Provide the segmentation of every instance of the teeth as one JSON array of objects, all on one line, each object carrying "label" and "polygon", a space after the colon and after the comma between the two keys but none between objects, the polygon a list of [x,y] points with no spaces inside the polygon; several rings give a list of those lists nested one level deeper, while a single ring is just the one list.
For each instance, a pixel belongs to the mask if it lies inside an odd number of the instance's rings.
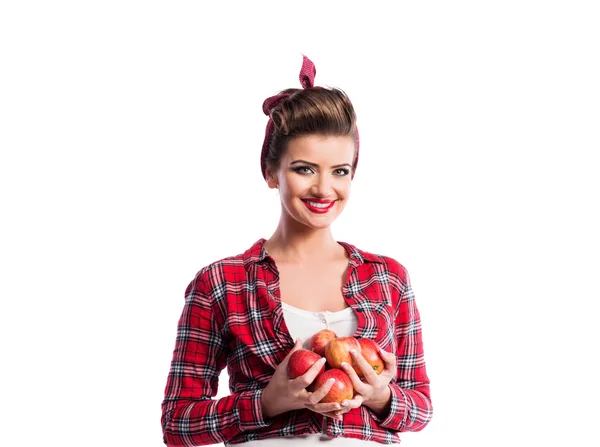
[{"label": "teeth", "polygon": [[309,204],[314,207],[319,208],[326,208],[332,203],[327,204],[324,204],[312,202],[308,201]]}]

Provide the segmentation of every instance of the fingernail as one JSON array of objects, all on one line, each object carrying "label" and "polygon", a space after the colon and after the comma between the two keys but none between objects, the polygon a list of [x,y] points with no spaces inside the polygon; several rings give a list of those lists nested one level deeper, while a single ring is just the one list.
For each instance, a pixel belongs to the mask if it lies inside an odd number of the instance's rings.
[{"label": "fingernail", "polygon": [[331,378],[329,379],[328,379],[327,383],[329,384],[333,384],[335,381],[335,379]]},{"label": "fingernail", "polygon": [[352,351],[351,349],[351,354],[356,355],[357,353],[357,351],[353,349]]},{"label": "fingernail", "polygon": [[324,358],[319,359],[319,363],[322,364],[324,364],[326,362],[326,358],[322,357]]},{"label": "fingernail", "polygon": [[343,368],[348,368],[349,366],[349,364],[345,362],[342,362],[341,365]]},{"label": "fingernail", "polygon": [[350,404],[346,401],[343,401],[341,405],[344,407],[346,407]]}]

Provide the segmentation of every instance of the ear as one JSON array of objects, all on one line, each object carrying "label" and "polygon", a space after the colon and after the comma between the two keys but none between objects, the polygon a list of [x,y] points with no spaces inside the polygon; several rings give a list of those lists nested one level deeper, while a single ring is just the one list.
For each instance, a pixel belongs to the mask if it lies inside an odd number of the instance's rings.
[{"label": "ear", "polygon": [[272,189],[276,189],[278,187],[278,183],[277,178],[275,174],[277,174],[269,167],[267,167],[265,171],[268,186]]}]

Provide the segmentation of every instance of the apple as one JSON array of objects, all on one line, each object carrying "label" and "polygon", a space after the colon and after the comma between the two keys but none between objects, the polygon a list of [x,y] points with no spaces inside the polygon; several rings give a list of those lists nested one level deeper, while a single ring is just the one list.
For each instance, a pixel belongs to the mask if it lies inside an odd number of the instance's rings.
[{"label": "apple", "polygon": [[349,336],[351,337],[339,337],[332,340],[326,345],[325,352],[325,357],[327,362],[331,368],[336,368],[342,370],[341,362],[345,362],[352,366],[358,375],[360,372],[360,368],[355,362],[350,353],[350,351],[354,349],[359,353],[361,352],[361,346],[356,338]]},{"label": "apple", "polygon": [[[314,363],[321,359],[322,357],[311,351],[304,349],[300,349],[293,352],[288,360],[287,369],[287,373],[290,379],[294,379],[306,373]],[[325,372],[324,364],[323,366],[317,375],[318,376]]]},{"label": "apple", "polygon": [[329,379],[334,377],[335,381],[328,393],[319,403],[328,403],[335,402],[340,403],[344,400],[351,400],[354,396],[354,390],[351,379],[349,377],[344,371],[336,368],[332,368],[319,375],[314,384],[314,389],[317,390]]},{"label": "apple", "polygon": [[[378,344],[374,341],[370,339],[366,338],[359,338],[358,341],[361,347],[361,354],[369,364],[378,375],[383,371],[384,367],[384,363],[382,359],[379,354],[379,348]],[[361,371],[357,371],[357,375],[362,379],[365,375]]]},{"label": "apple", "polygon": [[308,348],[316,353],[321,356],[324,356],[326,346],[329,342],[338,337],[334,331],[327,329],[325,329],[318,332],[312,336],[308,343]]}]

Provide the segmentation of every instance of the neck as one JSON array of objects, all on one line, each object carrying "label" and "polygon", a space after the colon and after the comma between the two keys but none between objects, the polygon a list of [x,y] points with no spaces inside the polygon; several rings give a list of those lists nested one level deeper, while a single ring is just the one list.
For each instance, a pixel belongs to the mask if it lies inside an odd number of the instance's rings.
[{"label": "neck", "polygon": [[273,235],[264,244],[267,251],[272,257],[281,262],[294,263],[303,263],[318,260],[330,259],[345,251],[343,247],[337,243],[332,234],[330,227],[319,229],[309,228],[305,226],[298,226],[286,225],[281,220]]}]

